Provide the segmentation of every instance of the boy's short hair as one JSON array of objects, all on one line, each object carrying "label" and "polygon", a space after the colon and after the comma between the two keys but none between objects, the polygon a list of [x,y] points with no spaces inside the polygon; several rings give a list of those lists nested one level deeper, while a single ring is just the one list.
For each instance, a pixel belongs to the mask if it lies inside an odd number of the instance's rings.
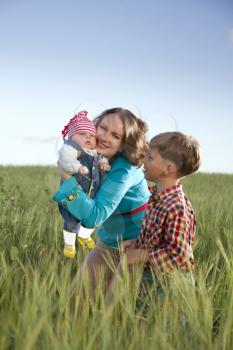
[{"label": "boy's short hair", "polygon": [[163,159],[166,159],[174,162],[177,168],[178,172],[178,176],[185,176],[193,173],[199,169],[200,163],[200,147],[198,141],[191,136],[186,135],[180,132],[164,132],[166,133],[161,133],[152,138],[149,144],[150,148],[156,148]]}]

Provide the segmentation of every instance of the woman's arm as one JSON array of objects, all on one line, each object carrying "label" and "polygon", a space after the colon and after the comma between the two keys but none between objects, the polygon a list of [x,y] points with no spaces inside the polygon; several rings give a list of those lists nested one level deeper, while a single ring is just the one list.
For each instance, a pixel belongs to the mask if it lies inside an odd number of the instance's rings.
[{"label": "woman's arm", "polygon": [[75,178],[73,177],[64,181],[59,190],[54,197],[55,201],[59,202],[68,209],[68,211],[76,217],[87,227],[94,227],[102,223],[115,211],[125,194],[132,185],[133,177],[133,171],[134,167],[130,166],[126,167],[124,163],[119,166],[114,166],[113,164],[111,171],[105,176],[103,184],[100,187],[95,197],[92,199],[83,192],[81,188],[77,183]]}]

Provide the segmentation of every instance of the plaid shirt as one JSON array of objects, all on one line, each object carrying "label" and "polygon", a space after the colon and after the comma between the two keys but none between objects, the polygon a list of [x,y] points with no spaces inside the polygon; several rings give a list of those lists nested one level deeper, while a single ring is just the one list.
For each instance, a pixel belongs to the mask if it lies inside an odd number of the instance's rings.
[{"label": "plaid shirt", "polygon": [[136,248],[144,249],[148,249],[150,262],[146,267],[151,266],[160,271],[165,272],[175,268],[184,271],[191,271],[194,267],[194,261],[192,247],[194,241],[196,224],[195,215],[191,204],[185,195],[182,189],[182,185],[180,183],[160,193],[156,192],[156,186],[152,191],[152,195],[148,203],[140,234],[136,242]]}]

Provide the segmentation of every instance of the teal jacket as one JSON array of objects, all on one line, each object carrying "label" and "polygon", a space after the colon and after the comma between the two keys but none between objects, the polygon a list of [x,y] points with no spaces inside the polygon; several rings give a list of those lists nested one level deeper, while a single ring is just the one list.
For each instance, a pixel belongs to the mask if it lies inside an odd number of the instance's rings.
[{"label": "teal jacket", "polygon": [[134,215],[122,215],[139,207],[147,201],[150,195],[142,169],[131,164],[123,157],[119,156],[113,162],[110,171],[104,177],[103,183],[98,190],[94,198],[91,199],[81,188],[77,183],[75,177],[71,177],[63,182],[53,198],[57,203],[58,201],[87,228],[97,227],[97,235],[102,242],[110,247],[117,248],[121,242],[129,239],[133,239],[137,237],[140,231],[142,220],[144,216],[144,210]]}]

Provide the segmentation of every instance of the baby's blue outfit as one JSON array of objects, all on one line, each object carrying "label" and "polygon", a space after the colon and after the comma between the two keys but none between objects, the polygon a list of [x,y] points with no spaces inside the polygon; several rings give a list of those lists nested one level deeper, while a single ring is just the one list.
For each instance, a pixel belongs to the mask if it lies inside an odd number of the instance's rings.
[{"label": "baby's blue outfit", "polygon": [[[102,157],[98,155],[95,150],[88,150],[84,149],[74,141],[69,139],[67,141],[65,138],[64,143],[65,146],[72,146],[70,147],[66,147],[66,152],[65,157],[62,157],[63,154],[61,150],[59,153],[59,165],[63,168],[68,172],[73,172],[74,167],[71,161],[69,164],[67,161],[69,158],[67,152],[68,151],[73,149],[77,155],[77,151],[81,152],[79,158],[76,162],[75,166],[86,166],[90,172],[86,175],[81,175],[79,172],[74,174],[75,179],[81,186],[84,192],[88,193],[90,197],[94,196],[100,184],[101,178],[101,172],[98,164],[101,160]],[[78,233],[81,225],[77,217],[73,216],[67,209],[59,203],[58,203],[59,210],[64,220],[64,229],[70,232],[74,232]],[[70,159],[74,158],[73,153]],[[66,161],[65,165],[62,163]]]},{"label": "baby's blue outfit", "polygon": [[[58,202],[70,212],[75,217],[82,222],[85,227],[90,228],[98,226],[97,234],[101,242],[112,248],[117,248],[122,241],[134,239],[138,236],[145,211],[141,211],[136,214],[132,215],[127,214],[147,202],[150,194],[142,169],[132,164],[122,156],[118,156],[111,165],[111,170],[104,175],[103,181],[96,194],[94,199],[90,198],[81,188],[74,177],[64,180],[53,199]],[[70,194],[75,198],[70,200]]]}]

